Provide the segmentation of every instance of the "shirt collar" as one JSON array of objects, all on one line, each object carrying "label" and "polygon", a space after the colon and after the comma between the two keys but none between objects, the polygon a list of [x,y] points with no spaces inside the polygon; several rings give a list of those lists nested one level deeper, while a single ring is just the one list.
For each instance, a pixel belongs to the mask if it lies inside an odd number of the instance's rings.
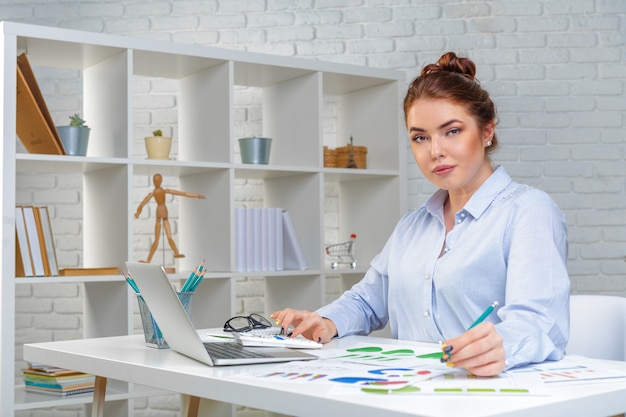
[{"label": "shirt collar", "polygon": [[[503,166],[498,166],[473,195],[465,205],[463,209],[475,218],[479,218],[501,192],[511,184],[512,180]],[[428,199],[424,205],[427,211],[431,214],[435,216],[442,212],[445,201],[448,195],[447,190],[439,189]]]}]

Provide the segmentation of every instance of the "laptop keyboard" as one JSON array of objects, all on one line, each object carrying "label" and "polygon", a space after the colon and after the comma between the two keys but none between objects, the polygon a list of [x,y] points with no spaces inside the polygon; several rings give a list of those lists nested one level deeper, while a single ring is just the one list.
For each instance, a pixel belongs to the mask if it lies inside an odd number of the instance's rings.
[{"label": "laptop keyboard", "polygon": [[216,343],[204,343],[205,348],[211,357],[217,359],[226,359],[249,358],[263,358],[272,357],[270,355],[255,351],[252,351],[237,343],[223,342]]}]

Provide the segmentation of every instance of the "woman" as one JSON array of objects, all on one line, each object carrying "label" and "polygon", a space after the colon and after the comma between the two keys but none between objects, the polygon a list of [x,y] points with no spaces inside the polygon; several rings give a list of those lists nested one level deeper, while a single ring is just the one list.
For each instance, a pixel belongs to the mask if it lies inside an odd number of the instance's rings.
[{"label": "woman", "polygon": [[[499,145],[495,134],[496,112],[492,100],[475,78],[475,64],[470,60],[446,52],[436,64],[427,65],[409,87],[404,103],[405,118],[414,159],[423,175],[439,188],[422,207],[408,213],[400,220],[381,253],[374,258],[364,278],[334,302],[314,312],[290,309],[274,312],[271,317],[285,329],[293,326],[292,336],[302,335],[325,343],[334,337],[355,334],[367,334],[389,323],[393,336],[400,339],[430,342],[444,341],[444,359],[450,367],[465,368],[479,376],[495,375],[514,366],[562,358],[569,334],[569,279],[566,268],[567,250],[567,228],[564,216],[549,196],[542,191],[514,182],[502,167],[493,167],[488,157]],[[496,300],[500,306],[480,324],[470,329],[473,323]]]}]

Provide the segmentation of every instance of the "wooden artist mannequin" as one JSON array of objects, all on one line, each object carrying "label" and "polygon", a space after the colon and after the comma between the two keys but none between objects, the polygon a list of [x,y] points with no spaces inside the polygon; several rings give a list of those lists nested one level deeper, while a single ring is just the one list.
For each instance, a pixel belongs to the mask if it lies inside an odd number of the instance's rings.
[{"label": "wooden artist mannequin", "polygon": [[144,206],[154,197],[157,204],[156,215],[155,234],[155,238],[150,250],[148,257],[144,262],[149,263],[157,249],[162,223],[165,230],[169,244],[174,253],[174,258],[184,258],[184,254],[179,253],[171,234],[171,230],[168,218],[168,211],[166,205],[166,194],[176,195],[193,198],[205,199],[205,196],[199,194],[186,192],[170,189],[165,189],[161,187],[162,179],[162,175],[157,173],[153,176],[154,190],[145,197],[138,207],[134,217],[138,219]]}]

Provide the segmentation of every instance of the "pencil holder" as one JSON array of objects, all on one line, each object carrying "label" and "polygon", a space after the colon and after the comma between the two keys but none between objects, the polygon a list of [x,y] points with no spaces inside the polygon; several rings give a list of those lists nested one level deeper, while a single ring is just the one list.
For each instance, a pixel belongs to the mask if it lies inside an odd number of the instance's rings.
[{"label": "pencil holder", "polygon": [[[167,349],[169,347],[160,330],[141,294],[137,294],[137,298],[143,329],[146,345],[149,347],[161,349]],[[177,292],[177,295],[186,312],[191,320],[192,315],[192,298],[193,292]]]}]

